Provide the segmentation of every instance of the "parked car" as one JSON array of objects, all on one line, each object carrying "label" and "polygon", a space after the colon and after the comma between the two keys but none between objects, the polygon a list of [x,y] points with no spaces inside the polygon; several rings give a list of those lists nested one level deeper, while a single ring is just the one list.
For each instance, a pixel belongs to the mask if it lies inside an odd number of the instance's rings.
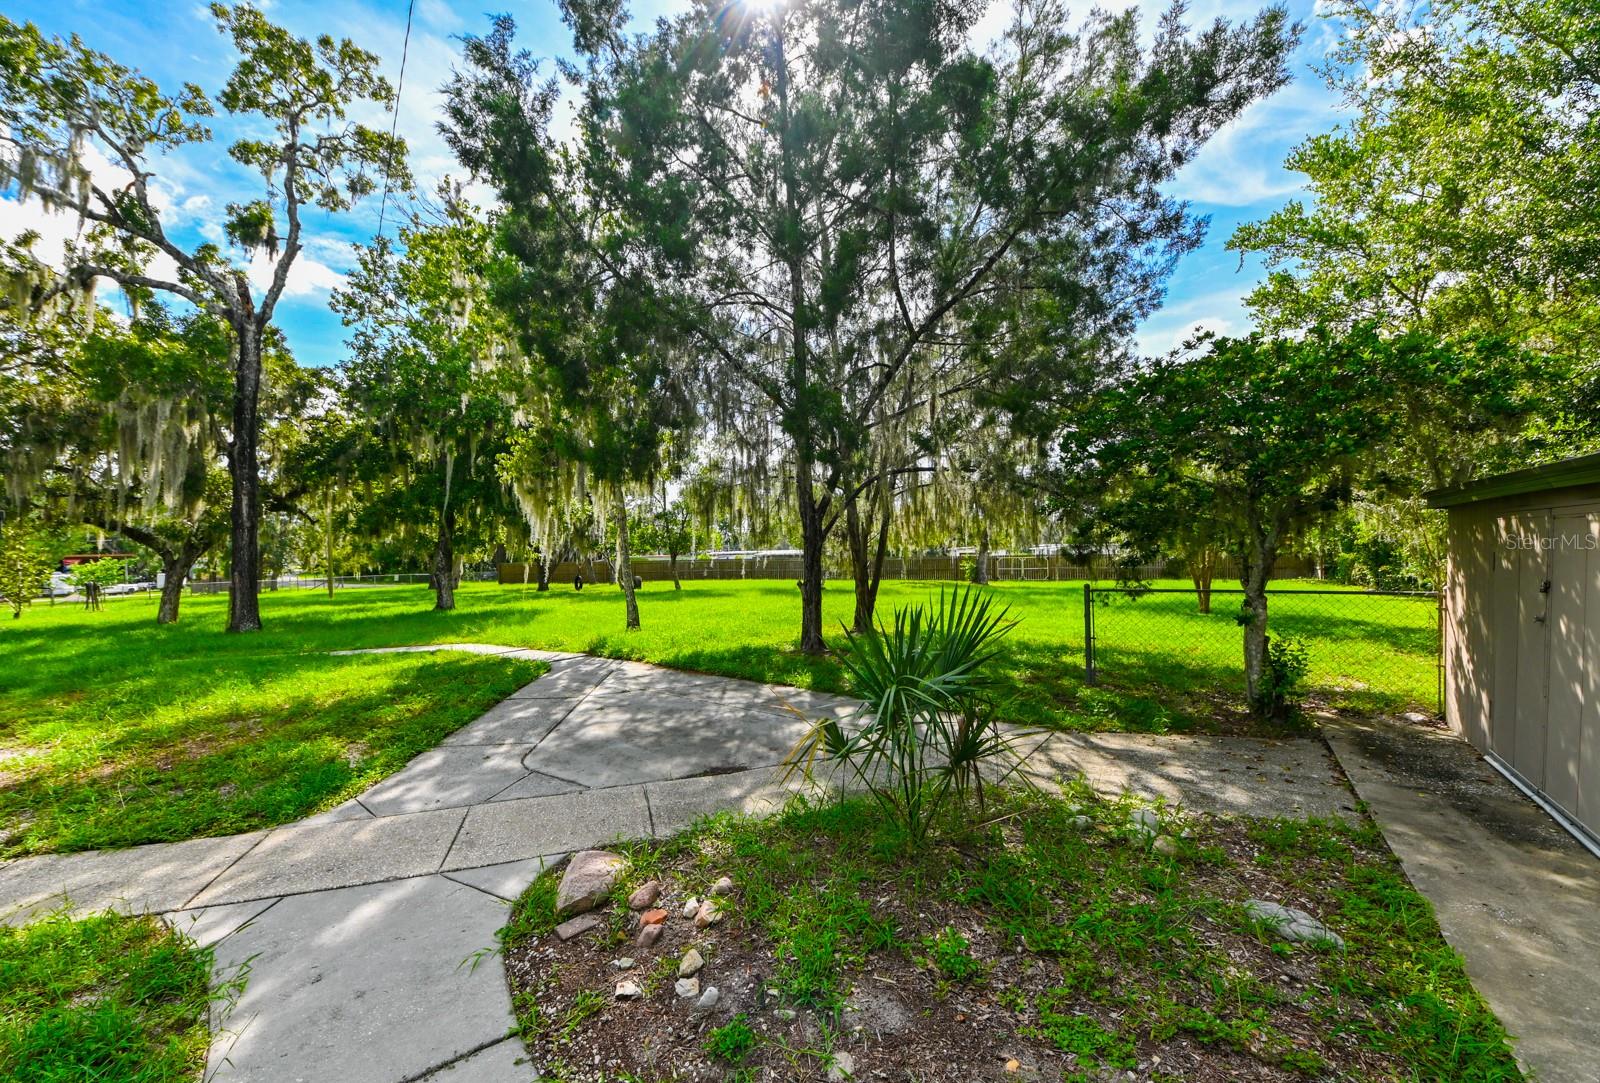
[{"label": "parked car", "polygon": [[75,593],[76,588],[65,573],[55,572],[52,573],[44,594],[50,597],[66,597]]},{"label": "parked car", "polygon": [[155,589],[155,584],[151,582],[128,582],[124,583],[112,584],[102,587],[102,593],[109,595],[122,595],[143,592]]}]

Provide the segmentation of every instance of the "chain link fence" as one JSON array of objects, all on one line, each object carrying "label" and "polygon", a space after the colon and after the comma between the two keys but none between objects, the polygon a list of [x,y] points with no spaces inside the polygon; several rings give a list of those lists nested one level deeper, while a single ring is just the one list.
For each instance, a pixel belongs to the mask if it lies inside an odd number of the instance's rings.
[{"label": "chain link fence", "polygon": [[[1269,637],[1292,636],[1304,641],[1309,655],[1308,689],[1336,703],[1366,710],[1442,712],[1443,680],[1440,596],[1432,592],[1283,588],[1268,591]],[[1084,585],[1085,678],[1092,684],[1104,677],[1121,686],[1153,684],[1198,694],[1218,689],[1243,695],[1243,631],[1240,620],[1244,591],[1235,589],[1100,587]]]}]

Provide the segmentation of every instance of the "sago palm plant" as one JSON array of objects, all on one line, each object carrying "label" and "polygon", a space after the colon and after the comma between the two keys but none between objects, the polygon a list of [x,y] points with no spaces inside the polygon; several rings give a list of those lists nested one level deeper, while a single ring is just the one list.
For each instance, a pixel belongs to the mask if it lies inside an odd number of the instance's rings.
[{"label": "sago palm plant", "polygon": [[1021,734],[1005,732],[995,718],[1002,687],[992,671],[999,641],[1016,625],[987,593],[964,588],[942,591],[933,609],[920,605],[895,609],[892,624],[869,634],[848,633],[841,663],[862,706],[851,719],[819,719],[788,757],[788,770],[810,773],[822,755],[832,759],[854,774],[904,831],[912,845],[921,845],[948,800],[982,799],[986,771],[1000,781],[1016,772],[1023,760],[1016,743]]}]

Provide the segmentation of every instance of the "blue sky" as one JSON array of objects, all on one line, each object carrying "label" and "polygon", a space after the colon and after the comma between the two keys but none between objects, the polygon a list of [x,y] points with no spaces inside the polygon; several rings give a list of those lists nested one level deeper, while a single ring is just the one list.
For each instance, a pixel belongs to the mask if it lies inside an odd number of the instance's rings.
[{"label": "blue sky", "polygon": [[[1211,220],[1206,246],[1185,258],[1171,281],[1167,303],[1140,331],[1140,346],[1149,353],[1170,349],[1198,324],[1229,334],[1247,330],[1249,320],[1239,300],[1261,276],[1259,266],[1223,249],[1236,224],[1263,217],[1299,192],[1299,178],[1281,168],[1287,151],[1309,134],[1329,129],[1337,122],[1336,99],[1311,69],[1324,53],[1336,29],[1315,16],[1311,0],[1289,0],[1291,15],[1307,25],[1306,37],[1293,62],[1295,82],[1224,130],[1178,178],[1170,189]],[[225,80],[235,58],[200,0],[8,0],[7,15],[35,22],[48,34],[78,34],[88,43],[170,87],[190,80],[213,94]],[[457,35],[484,31],[490,12],[507,11],[518,20],[520,42],[539,56],[563,51],[569,42],[553,3],[510,0],[416,0],[398,127],[412,147],[412,168],[426,189],[441,176],[461,172],[434,130],[441,86],[458,51]],[[370,239],[377,225],[378,200],[374,197],[351,213],[317,222],[277,317],[297,356],[306,364],[334,364],[342,357],[344,332],[326,301],[352,260],[350,244]],[[157,163],[170,232],[188,242],[218,234],[221,209],[228,201],[253,198],[260,183],[219,151],[242,133],[241,126],[220,115],[213,124],[219,146],[190,150]],[[275,0],[259,4],[273,19],[305,37],[325,32],[346,37],[379,54],[392,81],[398,76],[408,0]],[[31,227],[46,234],[45,251],[74,228],[69,216],[43,220],[37,210],[0,197],[0,236]],[[1246,18],[1261,6],[1239,0],[1193,0],[1190,23],[1198,26],[1219,15]],[[647,19],[677,6],[682,0],[646,0],[630,5],[637,17]],[[1002,0],[984,23],[997,27],[1009,5]],[[389,116],[374,112],[357,119],[387,127]],[[1114,1],[1100,5],[1119,10],[1129,4]],[[1145,3],[1148,22],[1158,9]]]}]

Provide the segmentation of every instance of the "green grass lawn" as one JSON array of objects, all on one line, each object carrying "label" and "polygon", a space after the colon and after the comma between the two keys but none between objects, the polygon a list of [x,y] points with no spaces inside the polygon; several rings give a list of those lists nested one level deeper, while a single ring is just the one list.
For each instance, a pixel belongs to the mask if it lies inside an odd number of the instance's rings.
[{"label": "green grass lawn", "polygon": [[[1011,790],[986,809],[949,817],[936,844],[915,850],[867,799],[791,809],[764,822],[722,814],[673,839],[624,845],[630,863],[597,930],[561,944],[552,934],[559,869],[541,875],[521,898],[502,937],[519,1028],[541,1076],[576,1083],[607,1079],[822,1077],[834,1056],[848,1054],[861,1078],[998,1078],[1009,1059],[1017,1078],[1093,1081],[1137,1076],[1163,1082],[1222,1079],[1515,1081],[1521,1078],[1502,1029],[1372,822],[1161,816],[1165,849],[1133,830],[1130,799],[1103,800],[1074,785],[1058,796]],[[1343,939],[1345,947],[1288,943],[1252,919],[1244,904],[1260,897],[1307,909]],[[687,1026],[673,987],[679,960],[691,945],[707,960],[698,980],[722,992],[715,1029]],[[651,879],[664,886],[665,932],[655,946],[638,946],[626,902],[629,892]],[[725,875],[734,881],[725,922],[703,930],[678,915],[682,903]],[[613,1002],[605,991],[618,978],[634,979],[642,994],[633,1002]],[[626,955],[636,966],[620,976],[608,961]]]},{"label": "green grass lawn", "polygon": [[[158,628],[153,598],[118,598],[94,614],[73,605],[36,605],[0,627],[0,855],[76,850],[234,832],[282,823],[332,806],[390,773],[535,675],[530,664],[465,655],[329,656],[335,649],[466,641],[569,650],[652,661],[673,667],[845,692],[836,662],[795,653],[800,602],[792,583],[693,581],[680,592],[654,582],[641,595],[642,631],[625,632],[620,594],[608,587],[538,593],[531,588],[465,583],[455,613],[432,612],[430,593],[422,586],[351,587],[330,600],[318,590],[264,593],[265,633],[238,637],[222,635],[226,598],[188,596],[179,625]],[[1233,599],[1220,598],[1208,619],[1187,612],[1193,601],[1176,596],[1117,599],[1097,610],[1102,685],[1084,685],[1082,584],[1008,583],[991,587],[1020,622],[1006,644],[1005,665],[1017,695],[1008,712],[1014,721],[1060,728],[1178,732],[1244,728],[1238,708],[1240,646]],[[1279,627],[1312,637],[1313,678],[1338,702],[1359,707],[1432,706],[1435,676],[1429,605],[1363,598],[1345,607],[1330,599],[1280,601]],[[831,582],[825,596],[825,623],[836,643],[853,604],[849,585]],[[880,611],[931,598],[938,584],[885,582]]]},{"label": "green grass lawn", "polygon": [[214,996],[227,996],[232,989],[211,990],[211,951],[199,949],[152,916],[130,917],[108,913],[72,920],[57,914],[19,928],[0,926],[0,1078],[18,1083],[62,1083],[93,1080],[102,1083],[176,1083],[200,1078],[209,1044],[208,1011]]}]

